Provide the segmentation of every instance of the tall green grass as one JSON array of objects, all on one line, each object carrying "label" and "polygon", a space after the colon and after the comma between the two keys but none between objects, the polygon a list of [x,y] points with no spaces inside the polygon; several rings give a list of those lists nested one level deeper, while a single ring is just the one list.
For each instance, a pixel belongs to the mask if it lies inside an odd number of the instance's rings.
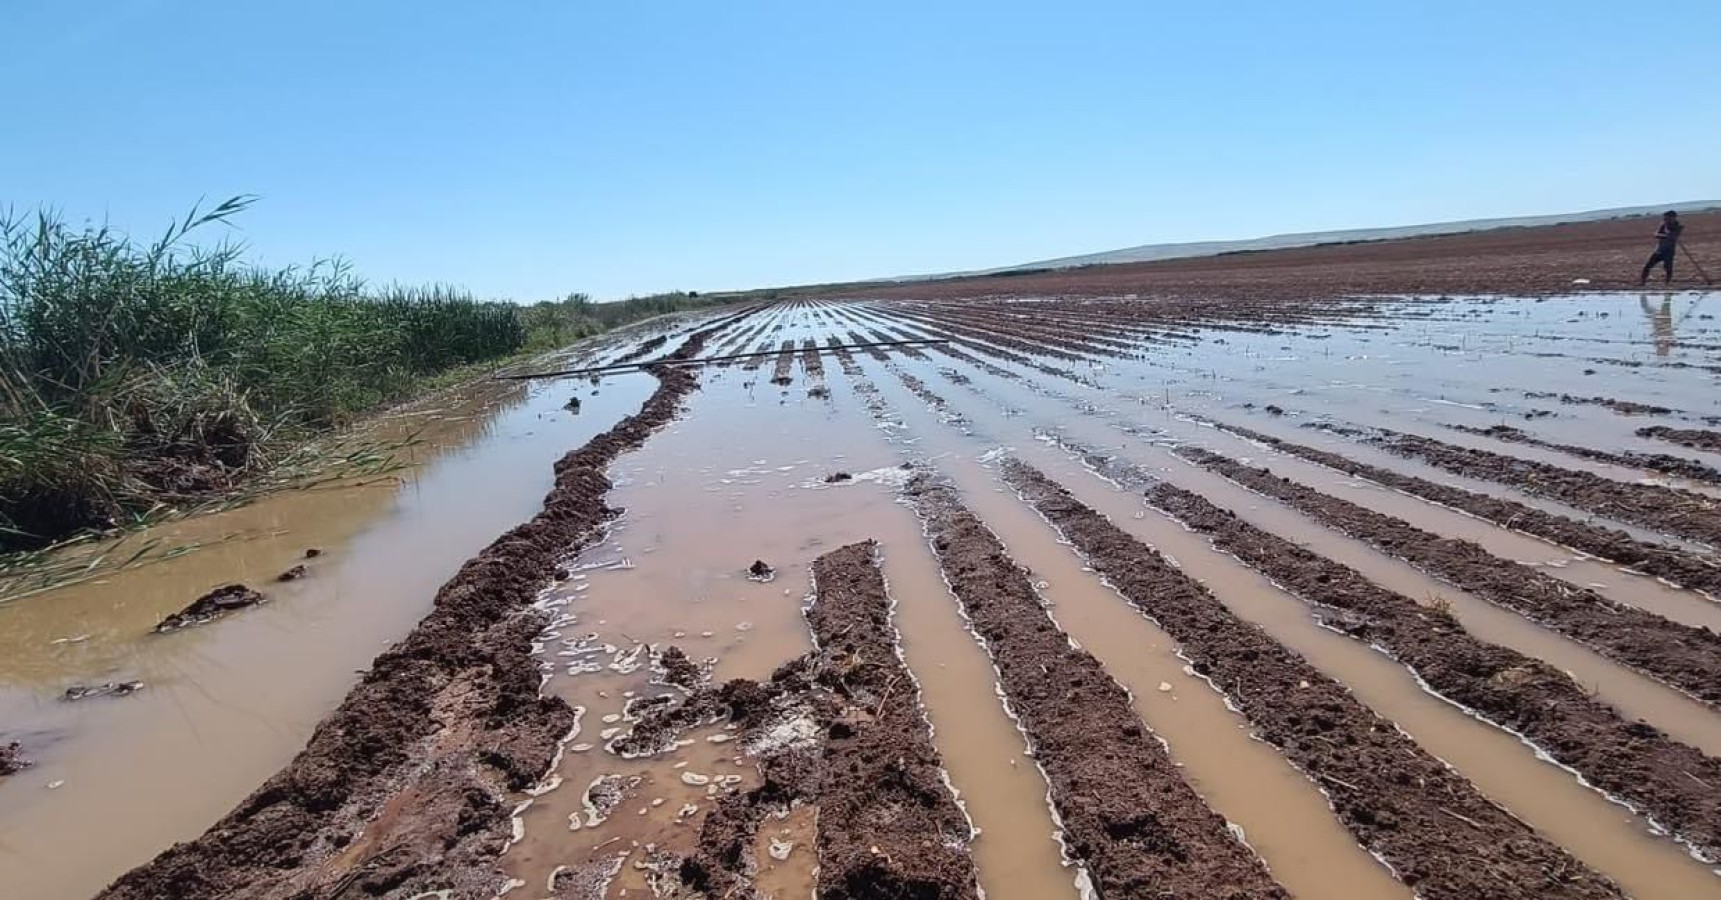
[{"label": "tall green grass", "polygon": [[368,286],[338,261],[274,270],[249,265],[235,242],[196,242],[248,208],[252,200],[242,197],[187,215],[152,242],[141,242],[105,227],[71,227],[56,212],[0,213],[0,550],[32,549],[82,529],[125,523],[188,499],[219,493],[264,469],[308,434],[337,425],[408,394],[431,374],[519,352],[528,340],[526,319],[513,304],[482,301],[451,287]]},{"label": "tall green grass", "polygon": [[706,308],[734,301],[701,296],[696,292],[678,291],[603,303],[594,302],[587,294],[573,293],[558,301],[545,301],[521,308],[520,316],[527,333],[528,348],[545,350],[559,348],[575,341],[638,321],[664,314]]}]

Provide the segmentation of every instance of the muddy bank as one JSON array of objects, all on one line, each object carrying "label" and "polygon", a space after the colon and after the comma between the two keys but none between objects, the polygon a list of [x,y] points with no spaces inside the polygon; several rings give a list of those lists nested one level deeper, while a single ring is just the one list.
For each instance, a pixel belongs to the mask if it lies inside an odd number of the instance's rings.
[{"label": "muddy bank", "polygon": [[1215,423],[1216,427],[1355,477],[1359,477],[1476,516],[1512,530],[1523,532],[1667,580],[1675,584],[1721,596],[1721,567],[1673,547],[1638,540],[1623,531],[1577,521],[1516,502],[1445,485],[1417,477],[1353,461],[1341,455],[1298,444],[1235,425]]},{"label": "muddy bank", "polygon": [[953,490],[921,476],[911,483],[910,493],[948,582],[993,660],[1010,707],[1031,741],[1034,757],[1046,775],[1068,852],[1084,865],[1099,897],[1288,898],[1260,861],[1185,782],[1158,739],[1143,726],[1126,693],[1091,655],[1074,647],[1049,616],[1023,570],[1013,562],[995,536],[959,502]]},{"label": "muddy bank", "polygon": [[[1721,858],[1721,762],[1674,740],[1647,724],[1627,721],[1610,707],[1595,700],[1567,674],[1521,653],[1473,638],[1447,611],[1425,608],[1412,599],[1376,585],[1356,571],[1249,524],[1191,492],[1159,481],[1146,488],[1147,501],[1187,526],[1210,536],[1216,547],[1254,567],[1277,584],[1316,607],[1327,626],[1382,649],[1412,669],[1437,693],[1534,743],[1536,747],[1611,796],[1635,805],[1711,862]],[[1133,480],[1152,481],[1141,472]]]},{"label": "muddy bank", "polygon": [[[817,806],[818,896],[842,900],[922,897],[926,900],[974,900],[980,895],[968,846],[973,832],[944,779],[942,763],[920,705],[918,687],[897,654],[891,607],[872,541],[827,552],[813,563],[814,598],[806,614],[818,649],[783,666],[762,684],[738,678],[718,688],[701,687],[681,705],[697,711],[687,716],[667,708],[635,726],[656,735],[667,721],[684,727],[712,717],[740,724],[739,745],[757,757],[761,782],[756,788],[721,798],[702,823],[696,846],[672,868],[681,887],[704,897],[756,898],[754,846],[762,821],[802,803]],[[668,742],[652,735],[644,743],[673,746]]]},{"label": "muddy bank", "polygon": [[[1449,425],[1453,430],[1509,442],[1550,449],[1580,458],[1631,468],[1641,468],[1707,483],[1721,483],[1721,471],[1697,460],[1660,453],[1611,452],[1588,447],[1551,442],[1539,439],[1513,426],[1497,425],[1484,428],[1460,425]],[[1639,430],[1640,435],[1649,429]]]},{"label": "muddy bank", "polygon": [[1438,536],[1368,509],[1199,448],[1184,447],[1176,454],[1261,494],[1279,500],[1319,522],[1369,544],[1467,592],[1526,617],[1591,648],[1602,655],[1714,706],[1721,701],[1721,634],[1669,621],[1543,574],[1527,566],[1497,557],[1472,542]]},{"label": "muddy bank", "polygon": [[1365,442],[1403,456],[1419,459],[1461,475],[1501,483],[1607,517],[1721,547],[1721,516],[1716,500],[1695,493],[1654,485],[1624,483],[1586,472],[1454,445],[1415,435],[1381,429],[1362,438]]},{"label": "muddy bank", "polygon": [[1670,415],[1675,411],[1666,407],[1623,400],[1601,396],[1583,397],[1561,393],[1525,391],[1525,397],[1533,399],[1556,399],[1567,405],[1589,405],[1600,406],[1623,416],[1650,415]]},{"label": "muddy bank", "polygon": [[[603,503],[610,484],[603,472],[618,455],[644,442],[654,429],[669,421],[697,382],[686,371],[659,368],[660,385],[639,411],[562,459],[541,513],[493,542],[439,591],[432,611],[405,639],[379,656],[341,705],[321,722],[305,748],[292,762],[198,839],[179,844],[117,880],[99,896],[119,900],[170,897],[270,897],[409,896],[446,889],[449,897],[489,898],[502,883],[493,862],[511,836],[511,793],[529,787],[548,767],[577,719],[560,699],[542,697],[531,643],[548,621],[531,603],[565,556],[579,549],[615,511]],[[733,317],[693,334],[671,356],[689,358]]]},{"label": "muddy bank", "polygon": [[1013,459],[1005,464],[1006,477],[1122,595],[1176,639],[1195,670],[1210,681],[1256,726],[1259,735],[1323,788],[1342,823],[1420,896],[1437,900],[1471,900],[1478,897],[1622,898],[1621,890],[1488,800],[1471,783],[1358,701],[1345,689],[1259,629],[1236,618],[1217,598],[1158,554],[1082,504],[1033,467]]},{"label": "muddy bank", "polygon": [[814,562],[815,601],[808,615],[817,645],[819,679],[842,699],[842,710],[827,729],[818,794],[818,897],[836,900],[871,898],[977,898],[976,875],[968,848],[972,829],[944,781],[943,766],[919,700],[919,688],[896,652],[897,634],[891,622],[891,606],[871,543],[859,543],[828,553]]},{"label": "muddy bank", "polygon": [[1662,440],[1691,448],[1721,453],[1721,432],[1705,429],[1677,429],[1665,426],[1652,426],[1639,429],[1635,432],[1638,436]]}]

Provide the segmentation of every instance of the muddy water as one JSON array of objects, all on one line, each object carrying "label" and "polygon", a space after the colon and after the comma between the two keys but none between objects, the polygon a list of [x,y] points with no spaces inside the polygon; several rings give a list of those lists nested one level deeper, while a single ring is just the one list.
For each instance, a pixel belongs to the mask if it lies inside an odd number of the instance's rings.
[{"label": "muddy water", "polygon": [[[574,388],[565,384],[448,404],[424,436],[420,465],[387,484],[275,495],[247,507],[155,529],[167,545],[207,542],[215,546],[112,578],[0,605],[0,734],[23,743],[38,765],[0,783],[0,897],[82,898],[172,843],[200,833],[287,761],[380,649],[402,636],[427,610],[435,591],[467,557],[536,510],[550,484],[552,461],[638,407],[656,380],[637,376],[604,383],[597,397],[582,382],[583,412],[577,417],[560,409]],[[249,582],[269,595],[269,604],[205,626],[167,635],[149,634],[155,622],[220,583]],[[56,698],[70,684],[132,679],[147,685],[135,695],[63,703]],[[305,579],[277,586],[272,577],[302,560],[310,571]],[[326,553],[303,561],[312,546]]]},{"label": "muddy water", "polygon": [[[1513,736],[1479,721],[1423,690],[1409,671],[1363,645],[1316,625],[1305,605],[1170,520],[1145,509],[1136,499],[1088,477],[1058,477],[1077,497],[1178,562],[1195,577],[1207,584],[1230,608],[1350,687],[1362,701],[1409,732],[1425,749],[1456,766],[1483,791],[1592,866],[1621,882],[1634,896],[1672,898],[1704,895],[1715,890],[1714,876],[1673,843],[1654,835],[1642,819],[1581,785],[1565,771],[1543,762]],[[948,387],[940,390],[975,426],[995,438],[1015,444],[1032,463],[1054,473],[1068,468],[1068,455],[1026,434],[1028,427],[973,402],[957,402],[959,395]]]},{"label": "muddy water", "polygon": [[[709,373],[683,419],[617,464],[611,502],[628,510],[606,541],[581,555],[577,577],[546,599],[564,618],[545,644],[544,659],[553,666],[549,688],[588,712],[556,774],[561,786],[535,799],[523,816],[525,840],[510,851],[507,863],[524,896],[542,896],[557,869],[623,858],[609,894],[646,889],[652,851],[686,851],[719,790],[705,779],[741,778],[726,789],[745,789],[751,763],[711,728],[691,735],[694,742],[658,759],[623,761],[602,748],[627,723],[619,718],[629,697],[658,694],[644,646],[679,645],[695,659],[713,660],[716,678],[766,678],[773,668],[808,649],[802,606],[809,592],[808,567],[816,556],[854,540],[879,538],[907,658],[916,675],[951,776],[982,834],[973,847],[990,897],[1074,897],[1073,874],[1062,866],[1045,802],[1045,784],[1024,756],[1022,740],[992,695],[991,670],[963,629],[911,513],[896,502],[900,451],[886,441],[832,361],[826,371],[833,395],[827,400],[807,397],[800,382],[789,388],[763,385],[743,368]],[[783,821],[767,821],[759,839],[760,886],[774,896],[805,896],[813,876],[811,818],[795,812]],[[607,774],[640,781],[611,819],[593,824],[585,788]],[[776,567],[776,579],[764,584],[748,581],[743,570],[756,558]],[[806,327],[806,319],[790,315],[775,340]],[[855,476],[847,483],[825,484],[825,477],[840,470]]]},{"label": "muddy water", "polygon": [[[1151,420],[1154,433],[1144,440],[1169,443],[1194,442],[1221,451],[1270,463],[1277,473],[1296,478],[1309,474],[1314,486],[1434,532],[1445,533],[1442,515],[1485,529],[1500,529],[1394,492],[1357,489],[1364,486],[1322,468],[1273,453],[1225,433],[1169,415],[1111,414],[1103,409],[1076,416],[1065,406],[1060,432],[1079,443],[1115,453],[1178,486],[1202,494],[1259,527],[1294,539],[1365,574],[1376,582],[1424,603],[1446,601],[1472,634],[1556,665],[1629,717],[1645,719],[1684,741],[1712,753],[1721,747],[1721,716],[1692,698],[1625,667],[1509,611],[1460,591],[1364,544],[1322,526],[1299,513],[1171,456],[1165,449],[1101,424],[1128,425],[1138,433],[1146,433],[1141,423]],[[1009,403],[1019,403],[1033,422],[1058,421],[1058,404],[1017,389]],[[1706,614],[1714,605],[1701,595],[1657,585],[1687,608]],[[976,376],[974,387],[996,397],[1013,386]]]},{"label": "muddy water", "polygon": [[1016,562],[1031,571],[1062,629],[1103,662],[1108,673],[1131,692],[1135,708],[1145,722],[1167,745],[1193,787],[1215,810],[1240,827],[1280,882],[1300,897],[1408,898],[1410,892],[1363,849],[1332,815],[1322,792],[1267,745],[1252,737],[1248,726],[1206,682],[1191,673],[1172,639],[1125,604],[1040,519],[976,460],[972,446],[939,437],[933,419],[908,396],[888,388],[882,375],[877,379],[913,429],[931,435],[925,441],[939,472],[952,478],[962,492],[964,503],[998,535]]}]

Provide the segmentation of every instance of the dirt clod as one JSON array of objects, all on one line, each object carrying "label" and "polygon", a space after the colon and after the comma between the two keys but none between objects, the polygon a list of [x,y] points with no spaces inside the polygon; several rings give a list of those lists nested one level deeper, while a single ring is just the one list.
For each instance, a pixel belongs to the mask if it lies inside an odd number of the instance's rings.
[{"label": "dirt clod", "polygon": [[308,568],[304,565],[300,564],[292,567],[284,571],[277,576],[275,580],[278,582],[288,582],[298,580],[304,578],[308,573]]},{"label": "dirt clod", "polygon": [[0,777],[4,777],[18,772],[32,764],[30,760],[23,756],[21,745],[17,742],[12,742],[5,744],[0,744]]},{"label": "dirt clod", "polygon": [[144,685],[143,681],[134,680],[121,682],[108,682],[95,685],[74,685],[66,689],[61,697],[62,701],[71,702],[95,697],[106,696],[124,697],[143,689]]},{"label": "dirt clod", "polygon": [[772,581],[775,577],[777,571],[768,564],[761,560],[757,560],[746,569],[748,579],[763,583]]},{"label": "dirt clod", "polygon": [[217,588],[199,598],[182,610],[165,618],[155,626],[154,632],[163,633],[204,624],[233,611],[257,605],[266,601],[264,595],[242,584],[229,584]]}]

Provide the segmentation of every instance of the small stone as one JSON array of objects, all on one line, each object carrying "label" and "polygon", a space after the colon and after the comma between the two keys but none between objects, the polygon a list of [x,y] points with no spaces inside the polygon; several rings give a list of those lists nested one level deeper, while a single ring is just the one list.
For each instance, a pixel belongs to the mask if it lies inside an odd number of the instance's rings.
[{"label": "small stone", "polygon": [[1158,686],[1158,691],[1164,693],[1168,693],[1173,690],[1173,686],[1168,682],[1161,681]]},{"label": "small stone", "polygon": [[709,785],[712,780],[709,776],[695,772],[685,771],[681,774],[680,778],[683,783],[690,786],[700,786]]}]

